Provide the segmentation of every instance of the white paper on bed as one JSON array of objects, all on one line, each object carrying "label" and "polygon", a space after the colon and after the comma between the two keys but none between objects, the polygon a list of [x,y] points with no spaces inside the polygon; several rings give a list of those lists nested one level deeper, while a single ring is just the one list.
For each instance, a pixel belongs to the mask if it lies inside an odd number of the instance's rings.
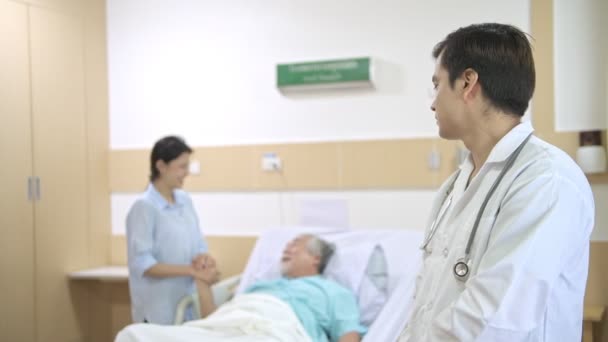
[{"label": "white paper on bed", "polygon": [[[260,237],[250,257],[237,292],[240,293],[257,281],[277,278],[281,275],[279,265],[282,252],[286,243],[298,235],[304,233],[311,233],[316,234],[329,241],[337,244],[337,255],[333,257],[328,266],[328,273],[332,273],[332,267],[340,270],[341,274],[331,274],[328,278],[336,279],[342,284],[352,289],[358,295],[364,295],[360,290],[360,284],[355,284],[363,278],[365,268],[370,255],[376,245],[381,246],[388,264],[388,300],[365,336],[364,341],[394,341],[407,320],[412,303],[413,292],[415,287],[415,280],[421,265],[421,251],[419,247],[423,238],[423,232],[416,230],[380,230],[350,231],[299,227],[295,229],[284,229],[268,231]],[[364,302],[365,298],[358,298],[358,303]],[[347,249],[360,251],[360,253],[353,253]]]},{"label": "white paper on bed", "polygon": [[347,199],[318,199],[304,199],[299,201],[299,213],[300,219],[299,221],[302,226],[316,226],[337,227],[345,229],[349,229],[349,211]]},{"label": "white paper on bed", "polygon": [[167,326],[151,324],[136,324],[130,325],[121,331],[117,336],[115,342],[191,342],[195,341],[218,342],[229,340],[235,342],[289,341],[298,342],[312,342],[297,317],[288,304],[272,296],[263,294],[242,294],[223,305],[206,319],[188,322],[180,326]]}]

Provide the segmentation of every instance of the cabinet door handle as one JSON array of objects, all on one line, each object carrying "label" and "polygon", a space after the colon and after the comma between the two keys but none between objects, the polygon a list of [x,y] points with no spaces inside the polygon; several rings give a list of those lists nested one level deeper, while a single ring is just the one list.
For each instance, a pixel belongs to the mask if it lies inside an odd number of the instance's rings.
[{"label": "cabinet door handle", "polygon": [[40,201],[41,199],[40,179],[40,178],[36,176],[35,179],[35,190],[36,200]]},{"label": "cabinet door handle", "polygon": [[33,180],[31,176],[29,176],[27,181],[27,185],[28,201],[32,201],[33,199]]}]

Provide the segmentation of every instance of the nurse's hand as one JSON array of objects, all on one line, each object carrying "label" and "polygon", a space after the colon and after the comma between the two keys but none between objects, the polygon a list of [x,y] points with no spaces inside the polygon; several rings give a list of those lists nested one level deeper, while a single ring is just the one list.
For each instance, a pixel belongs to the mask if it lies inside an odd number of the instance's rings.
[{"label": "nurse's hand", "polygon": [[204,268],[193,268],[193,277],[197,281],[201,281],[205,283],[210,286],[218,282],[220,277],[220,273],[214,263],[213,265],[208,265]]},{"label": "nurse's hand", "polygon": [[214,267],[216,266],[216,262],[214,258],[210,255],[206,253],[202,254],[198,254],[192,261],[192,266],[196,269],[203,269],[207,267]]}]

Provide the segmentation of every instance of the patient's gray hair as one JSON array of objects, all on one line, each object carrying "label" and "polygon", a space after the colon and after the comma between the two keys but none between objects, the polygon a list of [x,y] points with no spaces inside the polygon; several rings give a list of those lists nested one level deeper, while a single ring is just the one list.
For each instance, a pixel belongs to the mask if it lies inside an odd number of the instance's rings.
[{"label": "patient's gray hair", "polygon": [[317,236],[310,234],[306,234],[305,236],[309,237],[307,245],[308,250],[311,254],[320,258],[319,267],[318,266],[319,275],[323,273],[329,261],[335,250],[335,245],[326,241],[322,239]]}]

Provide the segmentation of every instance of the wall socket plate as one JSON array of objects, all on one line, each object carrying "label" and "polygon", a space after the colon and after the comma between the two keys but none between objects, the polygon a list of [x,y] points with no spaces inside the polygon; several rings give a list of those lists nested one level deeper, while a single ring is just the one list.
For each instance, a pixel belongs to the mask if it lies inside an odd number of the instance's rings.
[{"label": "wall socket plate", "polygon": [[441,156],[439,151],[435,149],[432,149],[428,156],[428,166],[429,170],[436,171],[440,169],[441,163]]},{"label": "wall socket plate", "polygon": [[268,171],[270,172],[275,171],[279,171],[282,169],[282,165],[280,157],[275,153],[270,152],[272,153],[264,153],[262,157],[261,163],[261,167],[263,171]]},{"label": "wall socket plate", "polygon": [[188,167],[189,171],[189,174],[194,175],[199,175],[201,170],[200,167],[200,162],[197,160],[191,160]]}]

